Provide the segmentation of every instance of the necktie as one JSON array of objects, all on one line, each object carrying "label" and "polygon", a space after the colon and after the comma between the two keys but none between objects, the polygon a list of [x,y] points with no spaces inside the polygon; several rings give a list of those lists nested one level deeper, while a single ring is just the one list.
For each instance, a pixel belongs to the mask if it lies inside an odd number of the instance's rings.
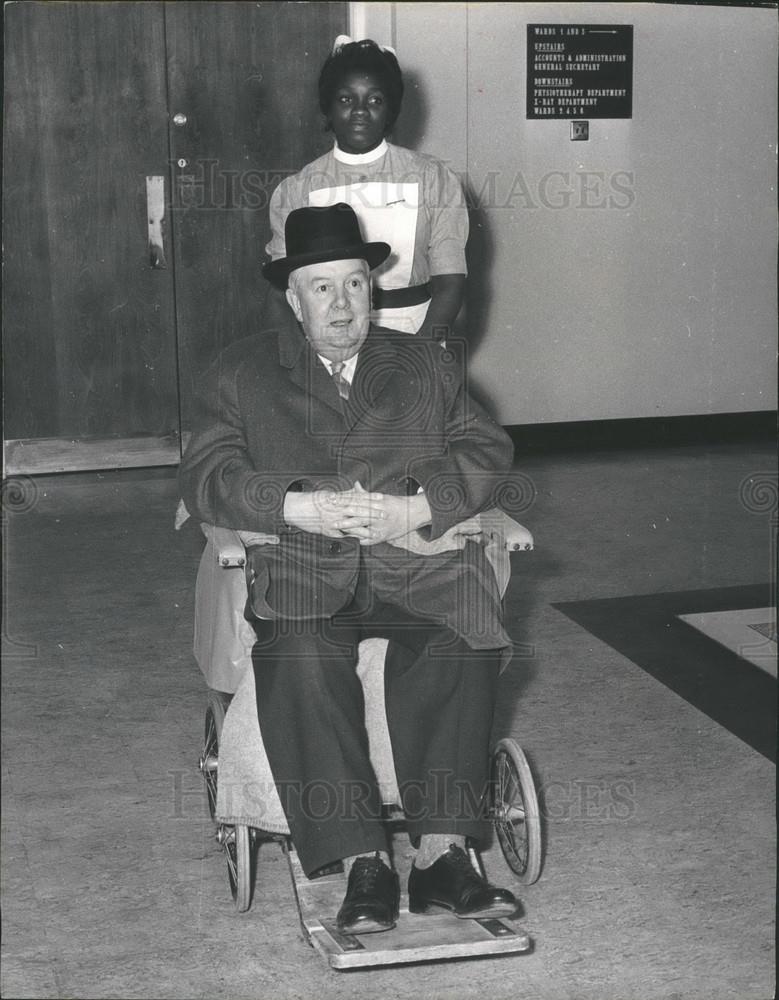
[{"label": "necktie", "polygon": [[342,373],[345,362],[333,362],[331,366],[331,374],[340,395],[346,401],[349,397],[350,385]]}]

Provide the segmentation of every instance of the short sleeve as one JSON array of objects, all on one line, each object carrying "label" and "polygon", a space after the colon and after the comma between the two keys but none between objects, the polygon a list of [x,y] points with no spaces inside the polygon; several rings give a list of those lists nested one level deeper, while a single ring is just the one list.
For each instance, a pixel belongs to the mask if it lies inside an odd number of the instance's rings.
[{"label": "short sleeve", "polygon": [[271,197],[269,208],[269,218],[271,229],[271,238],[265,248],[267,254],[273,261],[286,256],[284,231],[286,218],[290,211],[288,191],[289,185],[289,180],[283,180],[275,189]]},{"label": "short sleeve", "polygon": [[328,154],[326,154],[280,182],[274,190],[269,203],[269,220],[271,228],[271,238],[265,249],[273,261],[286,256],[285,234],[285,225],[287,217],[292,210],[304,207],[308,204],[309,192],[314,181],[332,171]]},{"label": "short sleeve", "polygon": [[270,242],[266,246],[266,251],[273,260],[286,256],[285,231],[285,225],[287,217],[292,210],[303,207],[307,204],[308,190],[309,186],[307,168],[286,178],[276,187],[271,197],[269,207],[269,219],[272,233]]},{"label": "short sleeve", "polygon": [[469,230],[468,214],[462,186],[455,173],[439,161],[433,161],[430,166],[430,186],[425,196],[430,214],[431,231],[428,251],[429,269],[431,275],[452,274],[467,274],[465,251]]}]

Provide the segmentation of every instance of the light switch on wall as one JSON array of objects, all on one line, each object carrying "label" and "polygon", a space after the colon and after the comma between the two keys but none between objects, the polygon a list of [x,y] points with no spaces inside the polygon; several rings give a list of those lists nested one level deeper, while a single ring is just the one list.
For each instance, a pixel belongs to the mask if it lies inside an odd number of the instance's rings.
[{"label": "light switch on wall", "polygon": [[589,121],[571,121],[571,135],[570,137],[572,141],[580,140],[588,140],[589,136]]}]

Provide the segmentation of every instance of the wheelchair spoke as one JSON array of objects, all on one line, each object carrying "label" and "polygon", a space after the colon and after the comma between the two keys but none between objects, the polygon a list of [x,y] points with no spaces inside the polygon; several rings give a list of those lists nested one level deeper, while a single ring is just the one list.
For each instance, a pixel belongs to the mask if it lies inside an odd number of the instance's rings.
[{"label": "wheelchair spoke", "polygon": [[506,754],[501,752],[496,756],[496,787],[495,816],[498,838],[512,868],[516,871],[524,872],[527,867],[528,855],[527,832],[525,824],[525,809],[521,786]]},{"label": "wheelchair spoke", "polygon": [[510,868],[527,884],[534,882],[540,874],[541,862],[541,836],[540,817],[533,779],[529,767],[520,747],[514,740],[508,738],[499,741],[493,754],[491,775],[494,798],[491,811],[497,834],[504,856]]},{"label": "wheelchair spoke", "polygon": [[217,787],[218,753],[219,734],[216,720],[212,708],[208,708],[206,715],[204,746],[198,765],[206,785],[207,801],[210,817],[214,818],[216,809]]}]

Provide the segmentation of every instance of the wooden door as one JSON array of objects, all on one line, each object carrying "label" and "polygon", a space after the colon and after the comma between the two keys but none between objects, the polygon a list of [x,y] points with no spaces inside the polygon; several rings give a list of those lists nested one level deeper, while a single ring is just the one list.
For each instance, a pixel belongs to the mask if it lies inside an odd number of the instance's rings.
[{"label": "wooden door", "polygon": [[[221,346],[255,330],[265,293],[260,267],[268,234],[267,202],[278,181],[329,147],[317,108],[316,79],[335,36],[346,29],[347,3],[178,2],[10,4],[5,9],[4,333],[6,473],[17,473],[177,463],[199,374]],[[147,177],[165,184],[164,263],[149,248]]]},{"label": "wooden door", "polygon": [[259,271],[270,234],[267,209],[270,195],[281,179],[327,150],[333,141],[323,130],[317,97],[317,76],[337,34],[346,30],[346,3],[223,3],[179,2],[166,5],[171,141],[174,182],[173,219],[180,388],[183,428],[188,429],[193,394],[202,370],[223,345],[256,331],[267,286]]},{"label": "wooden door", "polygon": [[18,3],[5,6],[3,363],[6,472],[41,471],[126,464],[177,460],[179,431],[172,271],[151,269],[147,244],[146,175],[167,175],[168,157],[163,5],[155,3]]}]

